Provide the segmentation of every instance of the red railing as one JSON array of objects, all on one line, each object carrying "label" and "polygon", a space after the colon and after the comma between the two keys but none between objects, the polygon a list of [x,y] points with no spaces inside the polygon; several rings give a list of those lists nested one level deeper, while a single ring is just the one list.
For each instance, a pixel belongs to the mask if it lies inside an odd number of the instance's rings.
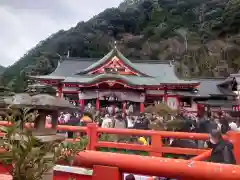
[{"label": "red railing", "polygon": [[[192,159],[195,160],[204,160],[210,156],[210,150],[206,149],[196,149],[188,148],[172,147],[168,147],[164,146],[162,142],[162,138],[184,139],[199,140],[208,140],[208,134],[193,133],[175,132],[164,131],[144,130],[123,129],[107,128],[101,128],[96,125],[98,124],[91,123],[84,127],[76,126],[58,125],[57,130],[65,131],[78,132],[84,132],[87,134],[89,142],[88,143],[87,150],[96,150],[101,147],[121,149],[131,150],[144,151],[148,152],[150,156],[156,156],[161,157],[163,153],[177,154],[194,155],[198,155]],[[121,143],[101,141],[98,140],[99,136],[99,133],[110,134],[136,136],[146,136],[150,137],[151,141],[151,145],[142,145],[125,143]],[[236,148],[240,146],[240,133],[230,132],[223,138],[229,139],[233,143],[234,147],[234,152],[236,159],[237,163],[240,164],[240,148]],[[5,121],[0,121],[0,125],[8,126],[12,124]],[[29,123],[24,126],[28,128],[32,126]],[[72,139],[68,139],[68,141],[72,141]]]},{"label": "red railing", "polygon": [[104,179],[105,180],[120,180],[122,176],[122,172],[137,174],[144,174],[153,176],[162,177],[174,178],[182,180],[236,180],[240,179],[240,167],[235,165],[218,164],[214,163],[208,163],[197,161],[193,161],[177,159],[173,159],[157,157],[153,157],[133,155],[128,155],[113,153],[102,152],[92,151],[84,151],[80,152],[75,160],[75,165],[79,166],[93,169],[93,173],[92,180]]},{"label": "red railing", "polygon": [[[87,125],[87,127],[70,126],[62,125],[57,125],[57,130],[76,132],[84,132],[87,134],[89,142],[86,150],[93,150],[90,152],[80,152],[76,161],[76,165],[87,167],[90,166],[96,171],[96,167],[104,171],[102,166],[112,166],[114,163],[115,170],[127,172],[162,176],[167,175],[172,177],[177,175],[177,178],[181,177],[184,179],[198,179],[195,177],[205,177],[199,179],[209,179],[209,177],[213,178],[212,172],[215,171],[219,173],[215,177],[223,177],[229,180],[232,179],[240,179],[239,170],[240,170],[237,166],[199,162],[194,161],[204,160],[209,157],[211,150],[207,149],[197,149],[174,147],[166,147],[162,142],[162,138],[186,139],[199,140],[208,140],[208,134],[189,133],[146,130],[138,130],[106,128],[99,128],[96,124],[92,123]],[[98,139],[100,133],[121,135],[140,136],[147,136],[151,138],[151,145],[143,145],[111,142],[99,141]],[[95,152],[99,147],[103,147],[121,149],[125,149],[143,151],[149,152],[150,156],[155,156],[155,158],[151,157],[147,157],[127,155],[123,155],[112,153],[107,153]],[[240,164],[240,133],[230,132],[224,137],[232,142],[234,146],[234,153],[237,163]],[[164,153],[192,155],[197,155],[189,161],[175,160],[160,158]],[[121,163],[131,164],[133,160],[139,165],[134,164],[134,168],[129,166],[123,167]],[[104,158],[109,159],[113,158],[113,160],[117,158],[121,161],[105,161]],[[0,125],[12,125],[7,122],[0,121]],[[155,170],[149,170],[148,167],[153,167],[156,166]],[[32,125],[25,124],[28,129]],[[183,172],[188,174],[186,176],[182,176]],[[148,170],[143,170],[144,166]],[[172,174],[167,174],[173,170]],[[101,166],[93,166],[97,164]],[[141,163],[143,167],[139,167]],[[190,169],[193,170],[190,174]],[[161,171],[158,167],[163,169]],[[91,178],[94,179],[95,175]],[[140,161],[144,159],[144,162]],[[162,172],[166,170],[166,173]],[[204,176],[201,172],[204,172]]]},{"label": "red railing", "polygon": [[[121,149],[133,150],[144,151],[149,152],[150,156],[156,156],[161,157],[163,153],[179,154],[192,155],[199,155],[195,157],[194,156],[193,160],[206,160],[209,156],[211,152],[209,149],[194,149],[190,148],[170,147],[165,147],[162,142],[162,138],[186,139],[197,140],[206,140],[209,138],[208,134],[193,133],[175,132],[162,131],[146,130],[138,130],[106,128],[100,128],[95,124],[88,124],[88,127],[64,126],[59,125],[57,128],[59,130],[71,131],[75,132],[79,131],[87,133],[89,139],[89,143],[86,150],[95,150],[100,147],[114,148]],[[110,142],[102,141],[98,141],[99,133],[112,134],[122,135],[141,136],[149,136],[151,139],[151,145],[144,145],[146,146],[136,144],[122,143]],[[237,163],[240,164],[240,148],[236,148],[240,146],[240,133],[234,132],[230,132],[223,137],[232,142],[235,148],[233,149]]]}]

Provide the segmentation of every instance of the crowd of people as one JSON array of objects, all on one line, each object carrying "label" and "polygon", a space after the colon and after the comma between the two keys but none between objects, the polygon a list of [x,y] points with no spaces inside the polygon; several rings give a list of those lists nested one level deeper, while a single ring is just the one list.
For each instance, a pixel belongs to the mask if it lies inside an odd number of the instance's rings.
[{"label": "crowd of people", "polygon": [[[175,116],[170,118],[174,119],[177,116],[181,116],[184,121],[184,126],[181,126],[181,129],[177,129],[177,131],[188,132],[205,133],[209,133],[209,140],[207,141],[182,140],[176,143],[178,147],[194,148],[212,148],[212,152],[209,161],[211,162],[232,164],[236,164],[235,158],[233,154],[233,144],[228,141],[223,139],[223,134],[225,134],[229,131],[240,131],[240,121],[239,117],[235,118],[231,117],[228,113],[222,112],[211,113],[213,112],[207,112],[202,115],[195,116],[191,114],[182,112]],[[161,115],[153,113],[140,113],[137,115],[133,115],[130,111],[122,113],[120,109],[114,111],[110,108],[106,108],[101,111],[97,111],[93,114],[91,110],[91,106],[89,104],[82,113],[61,113],[59,120],[59,124],[65,124],[77,126],[84,126],[88,123],[93,122],[97,123],[100,127],[104,128],[131,129],[136,129],[147,130],[152,129],[150,124],[163,121],[163,117]],[[146,137],[137,137],[137,142],[143,145],[151,144],[150,138]],[[174,146],[174,140],[164,139],[170,145]],[[67,132],[69,138],[73,138],[74,134],[71,132]],[[123,139],[119,136],[119,137],[115,140],[119,142]],[[132,178],[135,176],[129,175],[126,179]],[[188,142],[184,146],[184,141]]]}]

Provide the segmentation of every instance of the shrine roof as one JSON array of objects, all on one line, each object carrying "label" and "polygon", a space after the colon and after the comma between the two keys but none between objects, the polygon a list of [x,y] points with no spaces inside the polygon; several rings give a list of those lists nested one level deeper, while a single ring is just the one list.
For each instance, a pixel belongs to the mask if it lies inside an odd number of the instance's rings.
[{"label": "shrine roof", "polygon": [[[99,60],[100,59],[84,58],[67,58],[58,64],[57,68],[51,74],[43,76],[38,76],[32,77],[37,79],[56,80],[67,82],[73,81],[81,83],[94,82],[100,79],[104,79],[108,78],[124,80],[129,83],[141,85],[154,85],[167,84],[197,84],[197,81],[193,81],[181,80],[177,77],[175,73],[175,69],[174,65],[170,63],[165,61],[164,63],[158,60],[135,60],[131,61],[125,57],[123,55],[116,47],[109,52],[109,53]],[[101,74],[97,73],[93,76],[94,72],[108,63],[119,61],[120,60],[123,65],[127,67],[130,71],[134,71],[134,76],[130,76],[126,74],[121,75],[117,73],[107,73]]]},{"label": "shrine roof", "polygon": [[60,62],[54,72],[48,75],[51,76],[61,76],[66,77],[71,76],[79,71],[80,71],[90,66],[95,62],[97,61],[97,59],[89,58],[67,58]]},{"label": "shrine roof", "polygon": [[79,76],[81,75],[70,77],[66,77],[64,81],[62,82],[69,83],[79,83],[83,84],[96,83],[100,81],[107,81],[116,80],[123,81],[129,84],[134,85],[142,85],[140,86],[147,85],[159,85],[160,83],[156,78],[150,77],[135,76],[131,76],[116,74],[98,74],[100,75],[88,76]]},{"label": "shrine roof", "polygon": [[81,75],[77,75],[69,77],[66,77],[64,81],[62,82],[69,83],[81,83],[83,84],[96,83],[100,81],[105,81],[118,80],[126,82],[132,85],[141,85],[139,86],[150,85],[171,84],[173,83],[184,84],[188,83],[186,84],[192,83],[192,84],[197,83],[199,82],[194,81],[174,80],[157,77],[153,77],[137,76],[128,75],[112,74],[100,74],[96,75],[88,76]]},{"label": "shrine roof", "polygon": [[234,79],[235,79],[238,84],[240,84],[240,73],[236,73],[238,74],[230,74],[228,78],[227,76],[227,78],[223,80],[218,84],[219,86],[227,84],[231,84]]},{"label": "shrine roof", "polygon": [[[147,76],[155,77],[159,79],[163,79],[167,82],[171,82],[192,83],[196,83],[196,81],[189,81],[181,80],[177,77],[175,73],[175,69],[174,65],[170,65],[169,63],[150,60],[136,60],[132,61],[132,63],[137,69],[143,73],[149,75]],[[41,76],[37,76],[34,78],[47,79],[56,79],[63,80],[67,77],[71,77],[75,76],[76,73],[83,70],[87,68],[97,61],[96,59],[86,58],[69,58],[59,63],[59,64],[55,71],[48,75]]]},{"label": "shrine roof", "polygon": [[218,95],[224,95],[224,93],[219,89],[217,85],[221,82],[222,82],[222,79],[198,79],[199,83],[200,81],[199,93],[198,93],[200,97],[207,97],[211,95],[211,94]]},{"label": "shrine roof", "polygon": [[238,100],[231,100],[233,101],[229,100],[212,100],[210,99],[206,101],[198,101],[199,104],[210,105],[208,106],[217,107],[221,107],[219,106],[224,107],[231,107],[232,109],[232,106],[237,105],[239,105],[240,101]]},{"label": "shrine roof", "polygon": [[88,67],[76,73],[79,74],[84,74],[89,72],[100,67],[109,62],[112,58],[116,57],[120,59],[124,64],[128,66],[136,72],[143,75],[143,72],[136,67],[134,63],[133,63],[122,54],[117,48],[118,47],[113,48],[112,50],[99,60],[95,62]]}]

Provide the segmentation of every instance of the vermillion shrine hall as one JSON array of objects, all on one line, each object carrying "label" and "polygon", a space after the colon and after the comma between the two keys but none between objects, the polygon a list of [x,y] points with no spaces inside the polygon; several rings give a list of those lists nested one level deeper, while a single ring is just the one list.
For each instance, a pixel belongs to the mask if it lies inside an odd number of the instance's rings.
[{"label": "vermillion shrine hall", "polygon": [[48,75],[40,76],[30,76],[42,84],[49,84],[57,89],[57,95],[59,98],[66,96],[71,100],[82,107],[89,102],[94,102],[96,109],[101,108],[104,104],[113,102],[119,105],[124,110],[126,107],[126,102],[135,103],[140,112],[144,111],[144,107],[153,103],[163,102],[173,109],[183,108],[188,111],[198,112],[206,106],[215,109],[223,108],[232,111],[240,111],[239,104],[240,74],[232,74],[226,79],[209,79],[187,80],[182,80],[177,77],[175,73],[176,67],[171,63],[164,63],[154,60],[130,60],[123,55],[115,46],[109,53],[100,59],[82,58],[73,58],[67,57],[59,63],[55,71]]}]

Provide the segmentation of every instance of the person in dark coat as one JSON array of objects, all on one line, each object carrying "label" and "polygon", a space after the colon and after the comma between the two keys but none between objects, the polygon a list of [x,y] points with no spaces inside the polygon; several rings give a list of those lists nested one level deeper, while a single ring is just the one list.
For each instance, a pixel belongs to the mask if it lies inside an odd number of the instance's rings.
[{"label": "person in dark coat", "polygon": [[[205,133],[209,134],[213,129],[218,129],[218,125],[211,117],[211,112],[206,113],[208,114],[204,114],[204,116],[199,118],[198,122],[197,123],[196,132],[199,133]],[[204,148],[204,145],[205,141],[199,140],[198,143],[198,148]]]},{"label": "person in dark coat", "polygon": [[212,113],[208,112],[209,113],[204,116],[198,119],[200,120],[197,123],[197,132],[200,133],[209,133],[214,129],[218,129],[218,124],[211,118],[211,114]]},{"label": "person in dark coat", "polygon": [[221,130],[222,134],[226,134],[227,132],[231,130],[231,128],[229,124],[229,122],[226,118],[222,118],[221,120],[220,118]]},{"label": "person in dark coat", "polygon": [[[80,125],[80,121],[79,118],[78,118],[73,114],[71,114],[71,116],[68,122],[67,121],[67,125],[74,126],[79,126]],[[74,136],[74,132],[68,131],[67,134],[68,138],[73,138]]]},{"label": "person in dark coat", "polygon": [[135,123],[133,127],[133,129],[148,130],[149,130],[149,120],[146,118],[144,114],[140,114],[140,115]]},{"label": "person in dark coat", "polygon": [[213,148],[212,149],[211,155],[209,161],[212,162],[217,163],[232,164],[236,164],[236,161],[233,152],[233,144],[230,142],[223,139],[222,136],[221,132],[222,131],[214,129],[216,130],[212,130],[209,136],[210,138],[207,144],[209,148]]}]

